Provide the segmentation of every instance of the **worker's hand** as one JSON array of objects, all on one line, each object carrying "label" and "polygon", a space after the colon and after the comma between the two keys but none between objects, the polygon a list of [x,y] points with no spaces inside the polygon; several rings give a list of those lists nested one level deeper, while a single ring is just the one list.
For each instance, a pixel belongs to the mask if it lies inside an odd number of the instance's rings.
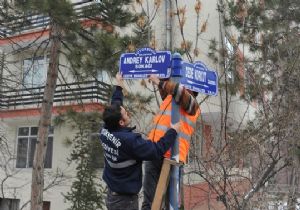
[{"label": "worker's hand", "polygon": [[148,78],[149,78],[149,83],[151,81],[153,84],[158,85],[159,85],[160,80],[159,79],[156,75],[151,74]]},{"label": "worker's hand", "polygon": [[123,87],[124,87],[123,79],[122,75],[118,72],[115,77],[116,79],[117,85]]},{"label": "worker's hand", "polygon": [[178,122],[174,124],[171,123],[171,128],[175,129],[178,134],[180,131],[180,122]]}]

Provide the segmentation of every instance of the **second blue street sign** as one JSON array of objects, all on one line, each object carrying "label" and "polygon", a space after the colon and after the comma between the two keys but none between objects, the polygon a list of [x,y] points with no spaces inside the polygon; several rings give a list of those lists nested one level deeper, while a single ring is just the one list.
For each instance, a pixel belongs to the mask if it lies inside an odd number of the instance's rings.
[{"label": "second blue street sign", "polygon": [[121,55],[120,60],[120,71],[122,74],[124,79],[130,79],[147,78],[148,75],[153,74],[157,75],[160,78],[169,78],[171,73],[171,52],[167,51],[155,51],[150,48],[142,48],[133,53],[125,53]]},{"label": "second blue street sign", "polygon": [[193,64],[185,62],[182,62],[182,69],[181,73],[182,77],[181,78],[180,83],[186,87],[186,88],[196,92],[202,93],[208,95],[217,95],[218,87],[218,77],[216,72],[208,70],[206,66],[201,62],[197,62]]}]

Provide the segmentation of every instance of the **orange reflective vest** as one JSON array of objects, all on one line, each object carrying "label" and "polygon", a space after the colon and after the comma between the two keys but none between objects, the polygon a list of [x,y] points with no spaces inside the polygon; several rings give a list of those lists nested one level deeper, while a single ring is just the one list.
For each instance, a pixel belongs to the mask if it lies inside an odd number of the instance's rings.
[{"label": "orange reflective vest", "polygon": [[[193,134],[198,116],[200,115],[200,110],[197,110],[196,115],[189,115],[180,107],[180,120],[181,126],[180,131],[178,135],[179,139],[179,157],[180,161],[186,163],[186,159],[189,151],[191,135]],[[152,141],[157,142],[165,133],[170,127],[171,119],[172,100],[172,96],[168,95],[165,99],[160,106],[160,112],[154,117],[153,122],[153,127],[149,133],[148,138]],[[172,153],[168,150],[164,156],[170,158]]]}]

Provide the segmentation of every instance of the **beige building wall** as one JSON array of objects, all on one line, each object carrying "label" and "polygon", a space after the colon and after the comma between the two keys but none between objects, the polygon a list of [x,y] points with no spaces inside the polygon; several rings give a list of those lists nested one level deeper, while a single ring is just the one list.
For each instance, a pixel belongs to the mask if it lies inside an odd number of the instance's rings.
[{"label": "beige building wall", "polygon": [[[75,175],[74,165],[67,165],[67,159],[70,154],[70,148],[64,144],[64,140],[68,138],[72,139],[74,132],[69,126],[63,126],[59,127],[54,127],[53,142],[52,168],[45,168],[45,187],[53,184],[54,185],[44,192],[44,201],[51,201],[51,209],[66,209],[67,205],[64,201],[62,194],[66,194],[71,186],[72,179]],[[13,160],[9,162],[11,164],[7,165],[9,175],[10,174],[14,176],[8,178],[4,183],[5,191],[4,189],[5,198],[16,199],[20,199],[20,207],[30,200],[31,192],[31,184],[32,168],[16,168],[17,142],[17,133],[19,127],[34,127],[38,125],[38,117],[17,117],[13,119],[2,119],[1,125],[5,127],[5,136],[8,138],[9,146]],[[23,209],[25,210],[30,209],[30,203]],[[1,169],[1,176],[4,177],[6,176]],[[57,177],[59,174],[63,174],[63,177]]]}]

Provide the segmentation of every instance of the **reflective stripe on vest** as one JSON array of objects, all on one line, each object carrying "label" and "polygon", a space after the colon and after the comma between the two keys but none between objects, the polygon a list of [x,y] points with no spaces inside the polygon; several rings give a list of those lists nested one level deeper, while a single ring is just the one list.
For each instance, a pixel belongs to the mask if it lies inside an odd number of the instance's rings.
[{"label": "reflective stripe on vest", "polygon": [[116,169],[124,168],[128,167],[137,163],[137,161],[135,160],[129,160],[117,163],[114,163],[108,160],[106,159],[108,158],[105,158],[108,164],[111,168],[118,168]]},{"label": "reflective stripe on vest", "polygon": [[[195,128],[195,123],[192,121],[187,117],[183,115],[182,116],[181,114],[180,119],[192,127]],[[171,116],[171,110],[160,110],[159,113],[159,115],[166,115]]]},{"label": "reflective stripe on vest", "polygon": [[[153,127],[153,129],[155,129],[164,131],[164,133],[168,131],[167,130],[170,128],[168,127],[163,125],[159,125],[159,124]],[[178,135],[179,137],[185,139],[186,141],[190,141],[191,136],[188,135],[182,132],[181,131]]]}]

